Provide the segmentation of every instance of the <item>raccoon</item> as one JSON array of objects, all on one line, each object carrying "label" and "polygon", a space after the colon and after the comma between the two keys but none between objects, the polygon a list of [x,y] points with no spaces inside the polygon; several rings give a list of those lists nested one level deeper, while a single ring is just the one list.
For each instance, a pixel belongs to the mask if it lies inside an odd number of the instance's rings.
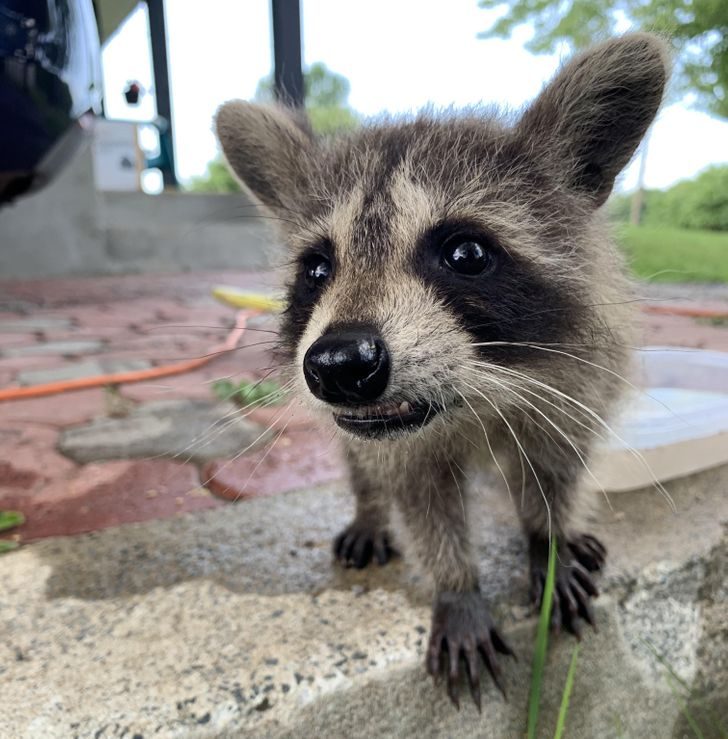
[{"label": "raccoon", "polygon": [[390,514],[396,508],[416,557],[434,581],[435,592],[426,668],[435,677],[444,673],[449,694],[456,706],[462,672],[479,707],[482,665],[502,689],[498,654],[513,654],[488,612],[471,548],[470,471],[491,465],[515,501],[528,543],[531,597],[541,603],[552,536],[558,544],[552,626],[580,635],[584,623],[594,624],[591,600],[598,595],[594,574],[605,565],[605,547],[584,529],[588,460],[595,441],[609,432],[606,420],[620,395],[630,356],[629,284],[601,211],[618,174],[630,159],[660,106],[669,70],[667,45],[652,34],[634,33],[603,42],[573,57],[519,116],[478,107],[460,112],[426,110],[410,118],[377,120],[353,132],[330,138],[315,137],[301,111],[237,101],[225,103],[216,114],[216,131],[230,169],[279,223],[290,255],[289,282],[278,347],[296,392],[340,432],[356,502],[355,520],[334,539],[334,557],[345,566],[384,565],[394,554]]}]

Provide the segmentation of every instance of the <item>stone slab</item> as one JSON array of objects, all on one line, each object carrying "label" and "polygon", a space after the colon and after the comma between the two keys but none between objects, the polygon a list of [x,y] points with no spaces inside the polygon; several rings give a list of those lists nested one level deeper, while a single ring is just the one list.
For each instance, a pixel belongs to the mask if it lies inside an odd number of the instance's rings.
[{"label": "stone slab", "polygon": [[49,369],[29,370],[18,373],[17,380],[20,385],[27,386],[82,378],[105,374],[146,369],[150,367],[151,363],[145,360],[137,359],[127,360],[91,360],[83,362],[68,363],[62,366]]},{"label": "stone slab", "polygon": [[346,473],[340,453],[332,439],[315,430],[307,429],[280,434],[269,446],[234,459],[213,461],[202,468],[202,481],[214,494],[232,501],[256,496],[277,494],[282,492],[315,486],[346,478]]},{"label": "stone slab", "polygon": [[[0,603],[0,680],[3,686],[3,729],[11,736],[34,737],[150,737],[356,737],[389,736],[523,737],[535,622],[526,609],[526,548],[509,501],[493,493],[476,497],[473,514],[478,520],[476,550],[481,563],[481,585],[520,661],[503,660],[508,702],[486,681],[482,716],[465,700],[459,713],[448,703],[442,687],[433,687],[422,666],[428,627],[430,594],[427,580],[413,575],[403,559],[362,572],[343,570],[331,563],[330,540],[352,515],[352,500],[337,486],[248,501],[193,516],[122,527],[82,537],[46,540],[3,556],[3,597]],[[693,736],[666,681],[664,669],[644,645],[648,639],[694,692],[687,706],[710,737],[709,716],[728,717],[728,641],[728,537],[728,469],[723,468],[668,485],[678,511],[674,514],[653,491],[615,495],[597,530],[611,551],[597,606],[598,632],[584,634],[565,734],[576,739],[621,736],[640,738]],[[563,636],[552,641],[547,662],[539,736],[551,736],[574,640]]]},{"label": "stone slab", "polygon": [[57,428],[73,424],[79,424],[104,413],[106,405],[104,389],[99,387],[90,389],[58,394],[46,397],[0,402],[0,427],[32,423],[50,426]]},{"label": "stone slab", "polygon": [[172,518],[186,512],[204,510],[220,506],[221,502],[200,486],[199,476],[196,467],[166,460],[133,460],[109,462],[85,465],[74,473],[43,483],[27,478],[16,479],[14,484],[0,488],[0,509],[20,510],[25,516],[27,523],[9,532],[13,537],[25,542],[51,536],[78,534],[156,518]]},{"label": "stone slab", "polygon": [[50,341],[22,347],[3,349],[3,356],[10,357],[25,357],[41,355],[49,355],[72,356],[98,352],[102,350],[104,346],[103,341],[93,340],[75,340],[71,341]]},{"label": "stone slab", "polygon": [[0,333],[16,333],[43,332],[51,330],[69,330],[73,325],[71,321],[64,317],[29,316],[29,317],[18,319],[6,319],[0,321]]},{"label": "stone slab", "polygon": [[231,404],[201,400],[166,400],[143,404],[124,418],[102,418],[85,425],[65,429],[59,439],[59,450],[78,463],[115,459],[169,457],[184,461],[203,462],[237,455],[264,443],[271,436],[266,429],[243,418],[240,410]]}]

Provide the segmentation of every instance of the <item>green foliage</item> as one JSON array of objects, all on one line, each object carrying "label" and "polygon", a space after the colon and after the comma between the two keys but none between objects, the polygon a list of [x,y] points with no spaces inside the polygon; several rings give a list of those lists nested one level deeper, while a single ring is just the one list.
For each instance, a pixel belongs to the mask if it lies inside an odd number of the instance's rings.
[{"label": "green foliage", "polygon": [[579,645],[577,644],[573,651],[562,696],[556,727],[554,734],[554,739],[561,739],[564,732],[570,699],[573,688],[579,651]]},{"label": "green foliage", "polygon": [[[344,76],[330,70],[322,62],[316,62],[304,71],[304,94],[306,110],[313,129],[318,134],[325,135],[353,128],[358,124],[358,116],[350,107],[348,101],[350,90],[350,84]],[[254,99],[259,102],[272,102],[274,98],[274,80],[272,74],[259,81]]]},{"label": "green foliage", "polygon": [[721,117],[728,117],[728,2],[724,0],[562,0],[479,0],[480,7],[487,9],[504,9],[505,13],[481,36],[506,38],[516,29],[526,24],[533,27],[534,35],[526,47],[535,52],[551,52],[566,46],[579,48],[616,33],[618,26],[626,20],[634,27],[658,32],[670,36],[678,53],[675,74],[676,87],[679,92],[694,94],[698,106]]},{"label": "green foliage", "polygon": [[356,113],[350,109],[345,107],[330,106],[328,107],[311,107],[306,110],[312,127],[315,132],[321,135],[328,135],[355,128],[358,124],[359,120]]},{"label": "green foliage", "polygon": [[15,511],[0,511],[0,532],[14,528],[23,524],[25,520],[24,516],[21,512]]},{"label": "green foliage", "polygon": [[[350,84],[344,76],[330,70],[322,62],[316,62],[303,72],[304,84],[304,96],[307,107],[348,107],[348,98],[350,91]],[[259,81],[254,98],[258,102],[271,102],[275,99],[274,90],[274,76],[270,74]]]},{"label": "green foliage", "polygon": [[679,183],[665,192],[653,196],[652,207],[647,209],[645,223],[654,224],[668,224],[683,228],[728,231],[728,165],[711,167],[700,174],[696,179]]},{"label": "green foliage", "polygon": [[[0,532],[6,531],[21,525],[25,522],[25,518],[23,514],[17,511],[0,511]],[[12,540],[0,539],[0,555],[16,549],[19,547],[19,542]]]},{"label": "green foliage", "polygon": [[[728,166],[722,165],[712,167],[702,172],[696,179],[679,182],[667,191],[654,190],[644,192],[642,221],[644,225],[655,226],[671,226],[677,228],[728,231]],[[631,195],[616,195],[611,198],[608,205],[610,217],[616,222],[629,221]]]},{"label": "green foliage", "polygon": [[[345,77],[328,69],[323,63],[317,62],[304,72],[304,89],[306,110],[314,132],[321,135],[329,135],[340,131],[354,129],[359,123],[358,115],[348,104],[350,85]],[[239,191],[240,187],[222,160],[218,158],[209,163],[206,174],[198,178],[194,178],[188,188],[191,192],[213,192],[226,193]],[[259,81],[254,98],[258,102],[265,103],[274,101],[274,81],[272,73]]]},{"label": "green foliage", "polygon": [[700,721],[710,725],[710,736],[720,737],[724,739],[728,739],[728,724],[716,716],[713,711],[703,705],[703,701],[694,694],[690,685],[678,675],[668,661],[649,640],[640,639],[643,645],[651,652],[658,662],[665,670],[664,677],[675,699],[686,722],[697,739],[704,739],[704,735],[689,705],[692,704],[701,711]]},{"label": "green foliage", "polygon": [[[304,71],[304,94],[306,110],[313,129],[318,134],[325,135],[356,127],[359,118],[349,105],[348,98],[350,91],[350,84],[344,76],[330,70],[322,62],[316,62]],[[258,102],[272,102],[274,98],[274,86],[273,75],[269,75],[259,82],[254,99]]]},{"label": "green foliage", "polygon": [[201,177],[193,178],[187,189],[192,192],[206,192],[231,193],[240,191],[240,186],[230,172],[228,168],[221,158],[217,158],[208,164],[206,174]]},{"label": "green foliage", "polygon": [[213,387],[213,393],[221,400],[227,401],[231,400],[241,406],[262,406],[273,405],[279,402],[283,395],[282,390],[278,383],[272,380],[254,381],[243,380],[236,383],[226,379],[214,382]]},{"label": "green foliage", "polygon": [[536,733],[548,641],[548,637],[555,582],[555,570],[557,555],[556,538],[552,536],[546,579],[537,629],[537,636],[533,659],[527,722],[527,739],[535,739]]},{"label": "green foliage", "polygon": [[719,233],[706,231],[675,229],[667,227],[645,226],[636,227],[624,224],[616,230],[617,241],[622,248],[635,275],[643,279],[660,282],[728,283],[728,232]]}]

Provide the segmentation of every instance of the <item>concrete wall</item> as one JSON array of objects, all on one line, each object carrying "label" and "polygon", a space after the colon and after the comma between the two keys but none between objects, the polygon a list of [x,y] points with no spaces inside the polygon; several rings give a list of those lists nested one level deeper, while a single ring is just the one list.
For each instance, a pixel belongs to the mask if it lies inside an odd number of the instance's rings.
[{"label": "concrete wall", "polygon": [[0,279],[77,275],[189,271],[209,269],[253,269],[266,267],[276,255],[275,236],[265,220],[255,217],[256,210],[244,195],[199,195],[176,193],[153,196],[140,193],[97,192],[94,186],[91,155],[88,149],[81,154],[53,184],[39,193],[0,210]]}]

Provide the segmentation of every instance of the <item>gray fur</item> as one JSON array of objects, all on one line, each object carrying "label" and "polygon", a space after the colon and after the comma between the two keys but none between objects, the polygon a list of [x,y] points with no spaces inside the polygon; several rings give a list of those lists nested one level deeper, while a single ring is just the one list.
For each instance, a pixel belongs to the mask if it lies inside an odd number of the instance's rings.
[{"label": "gray fur", "polygon": [[[358,498],[354,529],[385,530],[390,524],[390,507],[397,506],[418,560],[432,576],[438,592],[477,590],[477,575],[469,544],[469,470],[494,462],[505,479],[528,535],[545,538],[551,533],[568,542],[581,531],[580,514],[588,504],[582,485],[595,436],[607,434],[599,418],[608,418],[625,384],[618,377],[627,374],[631,324],[621,261],[599,209],[656,114],[668,74],[666,44],[650,34],[631,34],[598,45],[568,62],[521,117],[515,119],[490,111],[424,112],[411,119],[384,120],[335,139],[318,140],[288,112],[234,101],[220,108],[216,125],[227,161],[249,190],[281,219],[294,266],[298,255],[322,239],[331,244],[337,264],[336,276],[307,313],[284,325],[282,352],[298,393],[330,422],[332,409],[309,394],[300,369],[306,349],[332,324],[360,319],[378,327],[390,348],[394,370],[382,401],[441,401],[449,409],[416,434],[374,442],[341,435],[351,465],[352,486]],[[544,298],[535,306],[503,304],[504,322],[533,313],[532,327],[559,340],[533,338],[526,323],[521,328],[531,348],[513,365],[488,360],[457,312],[412,270],[423,233],[444,218],[464,219],[495,235],[503,250],[520,262]]]}]

